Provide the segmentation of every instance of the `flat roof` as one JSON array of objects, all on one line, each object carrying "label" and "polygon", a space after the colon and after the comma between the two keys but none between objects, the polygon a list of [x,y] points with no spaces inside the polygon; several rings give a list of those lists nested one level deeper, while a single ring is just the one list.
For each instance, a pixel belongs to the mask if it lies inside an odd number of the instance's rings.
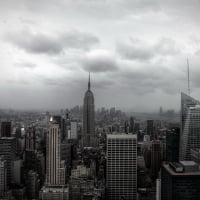
[{"label": "flat roof", "polygon": [[192,161],[178,161],[184,166],[196,166],[198,164],[196,162]]},{"label": "flat roof", "polygon": [[183,172],[185,171],[181,172],[176,172],[168,165],[170,164],[165,164],[161,165],[168,171],[168,173],[172,175],[173,176],[200,176],[200,171],[190,172]]},{"label": "flat roof", "polygon": [[114,138],[119,139],[137,139],[137,135],[135,134],[128,134],[122,133],[124,134],[108,134],[107,137],[109,139],[116,139]]}]

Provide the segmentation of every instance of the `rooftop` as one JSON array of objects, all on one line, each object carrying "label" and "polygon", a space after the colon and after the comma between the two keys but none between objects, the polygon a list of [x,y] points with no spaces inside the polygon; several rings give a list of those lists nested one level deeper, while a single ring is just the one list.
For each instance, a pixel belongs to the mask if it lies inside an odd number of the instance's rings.
[{"label": "rooftop", "polygon": [[173,176],[200,176],[200,171],[199,170],[197,171],[190,171],[188,172],[189,171],[184,172],[186,171],[179,172],[181,171],[176,172],[169,164],[163,164],[163,166],[168,172],[170,174]]},{"label": "rooftop", "polygon": [[128,134],[122,133],[124,134],[108,134],[107,137],[109,139],[115,139],[113,138],[122,139],[137,139],[137,135],[135,134]]}]

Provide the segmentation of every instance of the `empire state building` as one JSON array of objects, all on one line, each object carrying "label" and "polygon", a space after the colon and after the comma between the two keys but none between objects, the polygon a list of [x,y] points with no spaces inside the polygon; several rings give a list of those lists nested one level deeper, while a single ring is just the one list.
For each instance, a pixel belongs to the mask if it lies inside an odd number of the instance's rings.
[{"label": "empire state building", "polygon": [[82,142],[82,146],[85,147],[95,147],[96,145],[95,128],[95,111],[94,100],[94,96],[91,90],[90,78],[90,74],[89,73],[88,89],[85,94],[84,98],[83,111],[83,125]]}]

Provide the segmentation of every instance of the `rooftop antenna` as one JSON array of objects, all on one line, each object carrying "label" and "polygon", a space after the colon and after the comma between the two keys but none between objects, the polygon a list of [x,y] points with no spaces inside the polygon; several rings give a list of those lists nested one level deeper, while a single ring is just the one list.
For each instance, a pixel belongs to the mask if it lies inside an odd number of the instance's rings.
[{"label": "rooftop antenna", "polygon": [[190,97],[190,78],[189,65],[189,59],[187,57],[187,74],[188,88],[188,94]]}]

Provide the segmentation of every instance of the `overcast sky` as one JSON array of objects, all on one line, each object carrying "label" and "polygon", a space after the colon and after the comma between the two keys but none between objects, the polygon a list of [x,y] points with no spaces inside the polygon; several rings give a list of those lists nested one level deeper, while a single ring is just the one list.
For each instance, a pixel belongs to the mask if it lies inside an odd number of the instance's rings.
[{"label": "overcast sky", "polygon": [[151,111],[158,110],[160,105],[164,108],[173,108],[179,111],[180,105],[180,91],[187,92],[187,74],[186,61],[188,56],[190,62],[191,96],[200,99],[200,0],[194,0],[78,0],[0,0],[0,39],[1,43],[0,54],[0,108],[33,109],[53,109],[70,107],[83,104],[83,97],[87,88],[88,72],[91,72],[92,89],[94,93],[96,107],[104,106],[108,107],[115,106],[126,110],[131,109],[135,111]]}]

